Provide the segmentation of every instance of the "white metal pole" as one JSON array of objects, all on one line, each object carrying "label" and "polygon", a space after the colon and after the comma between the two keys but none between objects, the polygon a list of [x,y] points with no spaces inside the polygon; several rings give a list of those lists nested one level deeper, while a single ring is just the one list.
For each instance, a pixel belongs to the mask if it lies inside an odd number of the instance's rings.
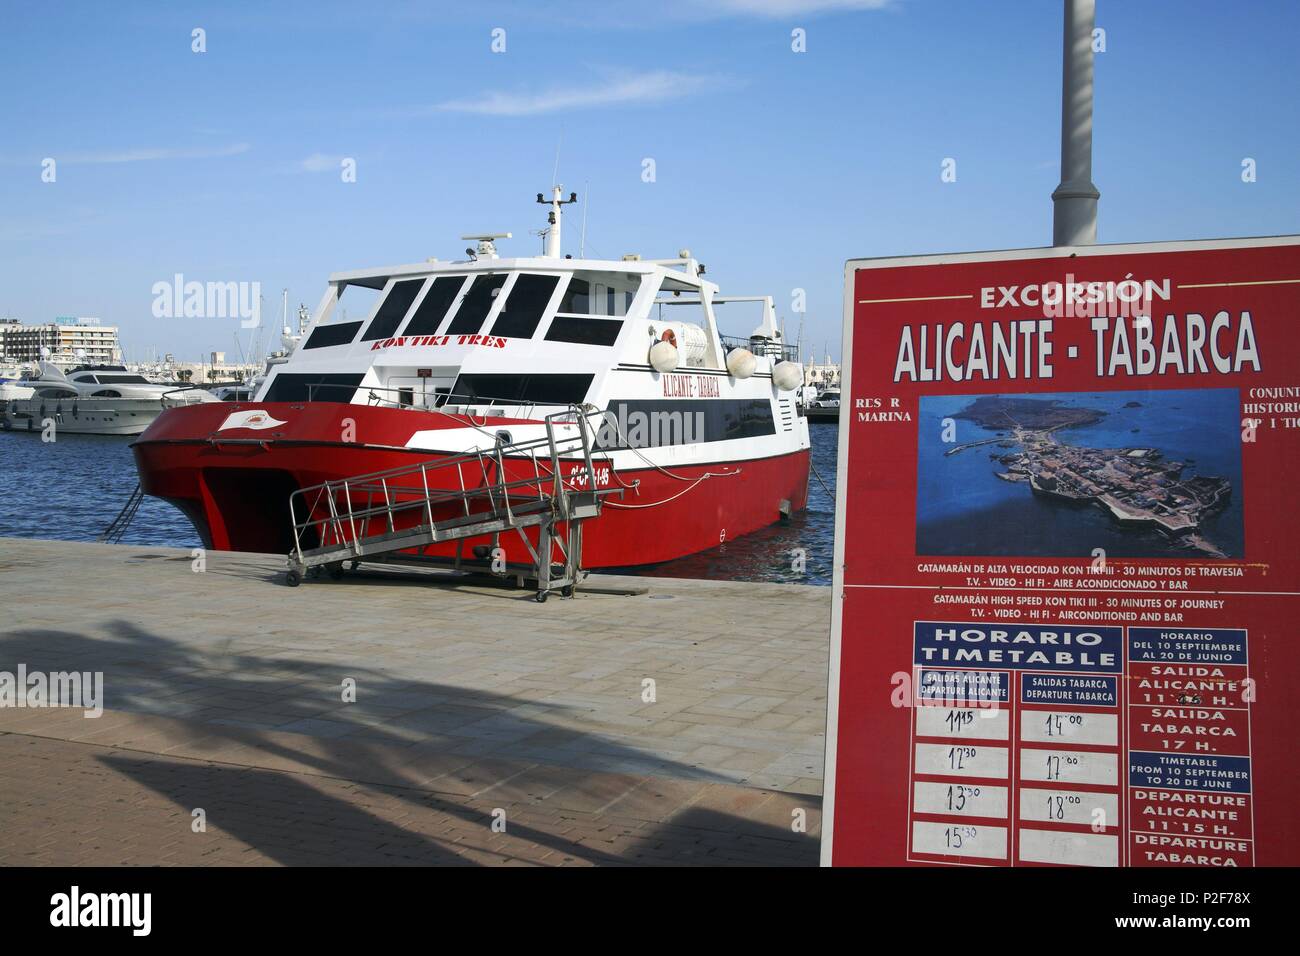
[{"label": "white metal pole", "polygon": [[585,258],[585,238],[587,219],[587,211],[590,205],[590,199],[588,185],[588,181],[584,181],[584,190],[583,194],[584,204],[582,223],[580,237],[580,244],[579,259]]},{"label": "white metal pole", "polygon": [[557,185],[553,187],[551,206],[553,220],[550,224],[547,232],[544,255],[550,258],[561,258],[561,217],[562,213],[561,196],[562,198],[561,187]]},{"label": "white metal pole", "polygon": [[1052,196],[1054,206],[1053,245],[1058,246],[1095,244],[1097,237],[1097,210],[1100,193],[1092,181],[1092,133],[1093,99],[1095,0],[1064,0],[1061,166],[1061,181]]}]

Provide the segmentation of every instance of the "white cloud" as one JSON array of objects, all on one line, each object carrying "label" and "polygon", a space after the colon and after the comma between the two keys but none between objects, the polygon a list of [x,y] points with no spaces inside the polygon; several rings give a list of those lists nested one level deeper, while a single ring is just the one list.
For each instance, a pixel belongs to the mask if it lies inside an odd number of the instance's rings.
[{"label": "white cloud", "polygon": [[725,77],[682,73],[661,70],[642,74],[617,76],[596,84],[584,86],[553,87],[539,92],[513,92],[489,91],[478,96],[443,102],[434,106],[436,110],[504,116],[522,116],[596,107],[665,101],[728,85],[729,81]]},{"label": "white cloud", "polygon": [[299,162],[297,166],[299,171],[312,172],[338,171],[344,158],[345,157],[328,155],[319,153],[314,153]]},{"label": "white cloud", "polygon": [[721,7],[731,13],[752,15],[770,18],[780,18],[794,16],[812,16],[817,14],[882,9],[893,4],[896,0],[719,0]]},{"label": "white cloud", "polygon": [[246,143],[236,143],[225,147],[193,149],[145,148],[115,152],[73,153],[67,154],[52,153],[53,157],[61,163],[80,164],[106,164],[183,159],[200,159],[228,157],[248,152],[251,147]]}]

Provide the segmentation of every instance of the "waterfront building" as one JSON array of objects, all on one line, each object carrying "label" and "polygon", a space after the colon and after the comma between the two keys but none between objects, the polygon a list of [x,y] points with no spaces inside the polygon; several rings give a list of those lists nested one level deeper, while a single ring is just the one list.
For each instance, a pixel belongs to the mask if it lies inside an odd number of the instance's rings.
[{"label": "waterfront building", "polygon": [[817,364],[811,357],[805,369],[804,379],[805,384],[814,386],[820,391],[830,388],[838,388],[840,384],[840,366],[833,361],[828,353],[823,363]]},{"label": "waterfront building", "polygon": [[10,361],[33,362],[50,356],[75,356],[78,360],[87,364],[115,364],[121,361],[117,326],[103,326],[98,318],[78,317],[60,317],[51,323],[35,325],[12,322],[0,323],[0,356]]}]

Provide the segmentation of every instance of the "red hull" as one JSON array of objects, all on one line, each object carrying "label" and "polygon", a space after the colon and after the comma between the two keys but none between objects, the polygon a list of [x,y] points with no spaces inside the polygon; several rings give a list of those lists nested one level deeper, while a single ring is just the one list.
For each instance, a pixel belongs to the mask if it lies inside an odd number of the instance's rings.
[{"label": "red hull", "polygon": [[[328,403],[258,405],[257,409],[285,422],[274,430],[232,429],[216,432],[227,414],[245,407],[222,403],[167,410],[132,446],[144,492],[171,501],[187,514],[208,546],[218,550],[288,553],[293,544],[288,502],[291,491],[327,481],[438,460],[440,452],[402,447],[414,431],[454,428],[466,423],[441,413]],[[783,506],[800,511],[806,506],[809,454],[806,450],[764,459],[674,467],[667,472],[650,467],[616,471],[608,487],[625,486],[622,496],[610,495],[600,516],[584,526],[583,567],[626,567],[662,562],[701,551],[778,521]],[[527,563],[527,551],[515,535],[503,535],[500,542],[510,562]],[[532,460],[506,461],[508,477],[521,478],[534,475]],[[455,544],[432,546],[421,554],[444,558],[456,555]],[[473,546],[490,544],[487,537],[463,542],[463,554],[471,555]],[[350,429],[357,441],[327,440]],[[492,420],[492,428],[524,423],[514,420]]]}]

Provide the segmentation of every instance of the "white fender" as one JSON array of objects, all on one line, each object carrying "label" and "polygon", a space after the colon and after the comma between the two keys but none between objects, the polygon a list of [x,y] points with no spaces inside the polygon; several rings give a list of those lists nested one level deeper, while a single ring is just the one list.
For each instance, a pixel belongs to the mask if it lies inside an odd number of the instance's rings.
[{"label": "white fender", "polygon": [[803,368],[795,362],[784,361],[777,364],[773,370],[772,377],[774,385],[782,391],[792,391],[803,383]]},{"label": "white fender", "polygon": [[756,357],[748,349],[737,348],[729,352],[726,358],[726,366],[729,373],[737,379],[748,379],[754,373],[756,365]]},{"label": "white fender", "polygon": [[677,368],[679,360],[678,349],[668,341],[659,340],[652,345],[649,351],[649,363],[656,371],[664,373],[670,372]]}]

